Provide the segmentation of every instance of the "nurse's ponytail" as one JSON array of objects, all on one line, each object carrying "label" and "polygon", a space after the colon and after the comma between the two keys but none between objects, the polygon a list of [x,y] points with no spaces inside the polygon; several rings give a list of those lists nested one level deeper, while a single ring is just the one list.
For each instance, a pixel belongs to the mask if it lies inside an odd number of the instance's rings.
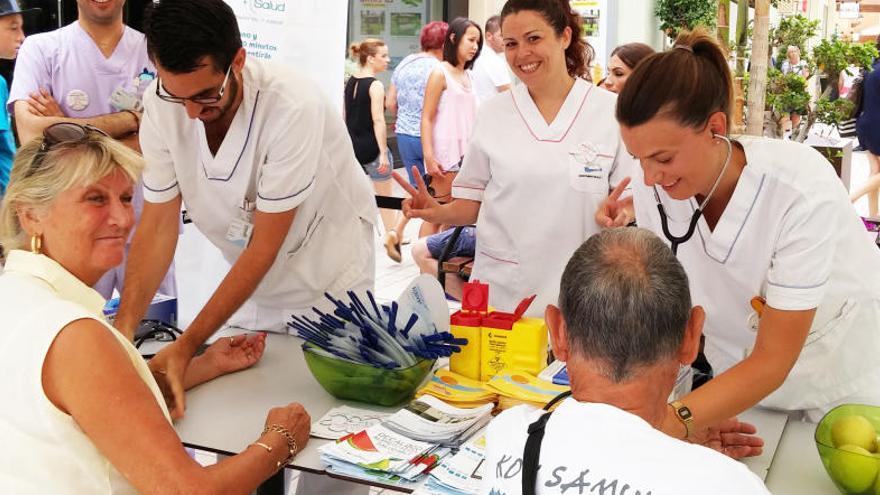
[{"label": "nurse's ponytail", "polygon": [[733,90],[732,76],[724,49],[719,45],[715,37],[702,28],[689,32],[685,31],[677,37],[673,48],[650,56],[640,62],[627,81],[618,97],[616,115],[620,124],[627,127],[634,127],[644,123],[659,115],[670,117],[681,125],[700,129],[714,112],[724,112],[730,125]]},{"label": "nurse's ponytail", "polygon": [[503,33],[503,22],[508,15],[515,14],[521,11],[533,11],[539,13],[552,27],[557,36],[561,36],[567,26],[571,29],[571,41],[565,52],[566,65],[568,73],[573,77],[582,77],[589,79],[589,67],[594,55],[594,50],[583,37],[583,22],[581,16],[572,10],[568,0],[507,0],[500,14]]}]

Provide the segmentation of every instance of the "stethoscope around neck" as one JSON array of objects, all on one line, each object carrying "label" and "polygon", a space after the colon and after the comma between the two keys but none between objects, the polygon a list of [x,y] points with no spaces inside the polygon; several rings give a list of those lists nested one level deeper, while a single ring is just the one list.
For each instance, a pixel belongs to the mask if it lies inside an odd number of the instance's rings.
[{"label": "stethoscope around neck", "polygon": [[692,215],[688,228],[684,235],[678,236],[673,235],[669,229],[668,218],[658,192],[656,185],[652,186],[657,206],[660,216],[662,230],[664,235],[670,243],[671,250],[676,256],[678,246],[688,241],[694,235],[699,220],[705,207],[717,188],[731,160],[733,151],[732,142],[728,137],[717,134],[712,135],[726,142],[728,150],[727,156],[723,166],[714,183],[710,191]]}]

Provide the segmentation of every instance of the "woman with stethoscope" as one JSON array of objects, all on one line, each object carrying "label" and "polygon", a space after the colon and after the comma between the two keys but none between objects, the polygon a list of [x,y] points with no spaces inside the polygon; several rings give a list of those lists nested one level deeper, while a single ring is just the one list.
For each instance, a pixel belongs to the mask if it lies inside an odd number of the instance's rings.
[{"label": "woman with stethoscope", "polygon": [[615,96],[577,77],[585,72],[585,42],[578,37],[582,22],[565,0],[543,2],[508,0],[502,11],[502,33],[508,65],[523,83],[482,103],[461,168],[452,186],[453,202],[440,206],[420,180],[418,192],[398,176],[398,181],[414,198],[404,201],[404,214],[436,223],[458,225],[477,224],[476,252],[471,278],[490,284],[489,303],[500,310],[512,312],[523,298],[538,294],[527,314],[542,316],[547,303],[556,303],[561,275],[568,259],[581,243],[600,229],[593,214],[615,185],[631,173],[634,164],[621,143],[618,123],[613,118]]},{"label": "woman with stethoscope", "polygon": [[672,49],[645,59],[630,77],[618,100],[617,116],[628,151],[642,163],[633,176],[632,200],[621,201],[612,195],[597,213],[597,220],[609,226],[620,224],[610,218],[633,201],[638,224],[666,238],[689,275],[694,303],[705,308],[705,353],[716,373],[715,378],[670,407],[662,429],[678,437],[687,437],[756,405],[799,412],[812,422],[838,403],[854,402],[880,405],[880,367],[874,365],[880,351],[880,255],[848,201],[846,191],[826,160],[810,147],[795,143],[756,138],[728,139],[732,84],[725,56],[713,37],[701,31],[681,35]]}]

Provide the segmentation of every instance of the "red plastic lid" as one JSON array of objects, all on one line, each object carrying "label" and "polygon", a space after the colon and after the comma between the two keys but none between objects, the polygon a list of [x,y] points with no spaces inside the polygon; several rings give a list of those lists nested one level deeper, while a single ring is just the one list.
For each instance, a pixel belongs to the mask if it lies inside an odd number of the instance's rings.
[{"label": "red plastic lid", "polygon": [[525,313],[528,309],[536,297],[536,294],[533,295],[522,300],[517,307],[514,312],[517,318],[517,320],[521,318]]},{"label": "red plastic lid", "polygon": [[483,316],[478,313],[466,313],[461,311],[457,311],[450,316],[450,324],[453,325],[471,327],[480,327],[482,324]]},{"label": "red plastic lid", "polygon": [[461,305],[463,311],[467,312],[486,313],[488,309],[488,299],[489,285],[481,283],[477,280],[473,280],[463,285]]},{"label": "red plastic lid", "polygon": [[484,318],[482,325],[483,327],[508,330],[511,330],[515,322],[519,320],[519,317],[512,313],[496,312],[491,313]]}]

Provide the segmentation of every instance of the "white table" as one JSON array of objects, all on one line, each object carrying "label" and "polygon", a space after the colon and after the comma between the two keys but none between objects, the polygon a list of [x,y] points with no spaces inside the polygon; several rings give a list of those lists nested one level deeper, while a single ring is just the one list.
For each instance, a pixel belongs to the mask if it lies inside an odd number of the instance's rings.
[{"label": "white table", "polygon": [[[270,334],[263,359],[250,369],[229,375],[194,388],[187,393],[187,409],[185,417],[174,425],[186,446],[225,455],[233,455],[242,451],[259,436],[269,409],[292,402],[301,402],[315,421],[335,406],[347,403],[355,407],[391,412],[396,409],[341,401],[329,395],[315,380],[306,366],[301,349],[301,338]],[[741,415],[741,420],[755,424],[765,443],[764,454],[744,461],[749,468],[768,483],[773,493],[812,494],[834,494],[834,487],[824,472],[812,441],[813,424],[789,422],[787,414],[763,409],[753,409]],[[318,474],[327,474],[316,449],[329,441],[312,438],[288,467]],[[365,484],[364,480],[351,480]]]},{"label": "white table", "polygon": [[769,490],[775,495],[833,495],[839,492],[825,471],[822,465],[814,439],[815,424],[792,420],[787,423],[767,477],[765,481]]},{"label": "white table", "polygon": [[[302,339],[269,333],[264,357],[252,368],[217,379],[187,391],[185,417],[174,424],[184,445],[224,455],[233,455],[241,452],[260,436],[268,409],[293,402],[299,402],[304,406],[314,421],[322,416],[333,407],[345,403],[329,395],[314,379],[304,360],[301,349]],[[329,441],[312,438],[288,467],[312,473],[325,474],[317,448]],[[378,410],[395,410],[351,402],[353,406]]]},{"label": "white table", "polygon": [[[293,402],[302,403],[314,422],[333,407],[344,404],[380,411],[393,411],[397,409],[339,400],[328,394],[314,378],[306,365],[301,348],[302,340],[297,337],[269,334],[263,359],[251,368],[201,385],[188,391],[186,395],[186,416],[173,424],[185,446],[224,455],[234,455],[244,450],[260,436],[269,409]],[[287,468],[319,474],[326,474],[317,449],[329,441],[313,438]],[[270,483],[276,487],[281,485],[277,477]],[[271,488],[260,493],[274,493]],[[353,480],[365,484],[363,480]]]},{"label": "white table", "polygon": [[755,425],[758,431],[758,435],[765,441],[762,455],[742,460],[750,470],[766,481],[773,460],[788,420],[788,415],[781,412],[758,408],[753,408],[740,415],[739,420]]}]

